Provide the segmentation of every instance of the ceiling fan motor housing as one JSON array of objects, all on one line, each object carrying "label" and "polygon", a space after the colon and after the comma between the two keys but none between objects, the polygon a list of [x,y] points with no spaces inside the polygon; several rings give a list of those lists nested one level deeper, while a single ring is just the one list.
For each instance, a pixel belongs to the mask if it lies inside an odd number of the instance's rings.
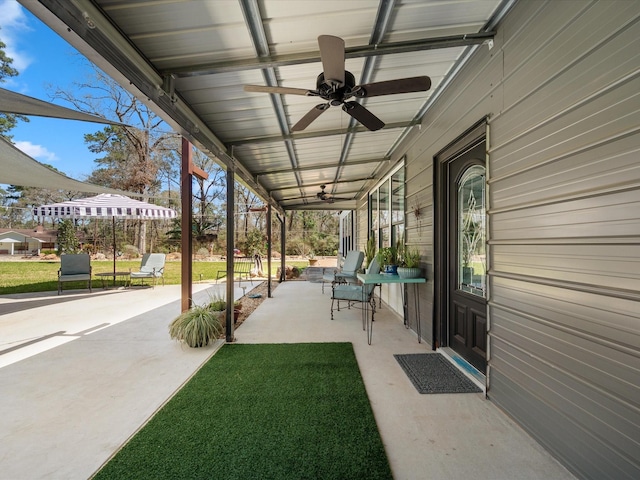
[{"label": "ceiling fan motor housing", "polygon": [[324,72],[319,74],[316,81],[316,87],[320,97],[330,102],[331,106],[337,106],[342,104],[346,98],[352,95],[352,91],[355,86],[355,76],[350,72],[345,70],[345,82],[343,86],[336,88],[331,84],[325,81]]}]

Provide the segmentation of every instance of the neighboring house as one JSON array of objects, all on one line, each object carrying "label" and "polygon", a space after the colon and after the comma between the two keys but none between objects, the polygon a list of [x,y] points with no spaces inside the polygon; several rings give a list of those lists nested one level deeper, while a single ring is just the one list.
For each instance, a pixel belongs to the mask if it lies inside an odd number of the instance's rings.
[{"label": "neighboring house", "polygon": [[44,230],[41,224],[34,229],[0,229],[0,255],[16,255],[39,254],[41,250],[56,249],[57,234],[57,230]]}]

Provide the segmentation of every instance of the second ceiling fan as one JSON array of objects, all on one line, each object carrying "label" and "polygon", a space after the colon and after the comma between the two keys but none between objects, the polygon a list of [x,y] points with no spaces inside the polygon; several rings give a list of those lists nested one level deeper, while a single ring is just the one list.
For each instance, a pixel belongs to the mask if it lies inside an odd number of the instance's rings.
[{"label": "second ceiling fan", "polygon": [[315,90],[307,90],[298,88],[245,85],[244,90],[250,92],[259,92],[279,94],[289,94],[320,97],[327,102],[316,105],[301,119],[292,127],[291,131],[302,131],[331,106],[341,106],[344,111],[371,131],[380,130],[385,124],[366,108],[359,103],[349,99],[353,97],[358,98],[366,98],[378,96],[426,91],[430,88],[431,82],[429,76],[421,76],[357,85],[353,74],[345,69],[345,44],[343,38],[327,35],[320,35],[318,40],[323,70],[317,77]]},{"label": "second ceiling fan", "polygon": [[322,184],[320,187],[321,190],[318,192],[316,194],[317,199],[327,203],[333,203],[336,201],[349,200],[353,200],[350,198],[346,198],[336,197],[326,192],[325,193],[326,185]]}]

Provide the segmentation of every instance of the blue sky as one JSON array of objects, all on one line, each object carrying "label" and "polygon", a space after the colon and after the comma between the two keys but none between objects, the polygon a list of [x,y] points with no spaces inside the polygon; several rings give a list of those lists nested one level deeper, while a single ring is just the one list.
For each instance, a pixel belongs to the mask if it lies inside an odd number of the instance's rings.
[{"label": "blue sky", "polygon": [[[89,71],[86,60],[70,45],[14,0],[0,0],[0,40],[6,44],[5,53],[13,59],[12,66],[20,72],[19,76],[7,79],[0,87],[68,107],[72,106],[51,98],[56,88],[71,89],[74,83],[85,79]],[[53,119],[32,116],[29,123],[21,122],[11,132],[17,147],[39,161],[53,166],[67,175],[78,180],[85,180],[93,169],[96,156],[88,150],[84,142],[84,134],[102,130],[102,125],[69,120]]]}]

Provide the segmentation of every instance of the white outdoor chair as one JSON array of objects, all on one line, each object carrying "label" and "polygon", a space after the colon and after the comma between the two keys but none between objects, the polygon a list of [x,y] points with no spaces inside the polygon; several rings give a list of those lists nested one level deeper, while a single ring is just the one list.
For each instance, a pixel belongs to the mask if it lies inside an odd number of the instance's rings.
[{"label": "white outdoor chair", "polygon": [[324,293],[324,287],[325,283],[330,283],[333,285],[337,283],[356,283],[357,281],[356,275],[362,266],[364,258],[364,253],[361,251],[349,251],[346,257],[343,265],[341,269],[336,269],[329,273],[323,274],[322,283],[322,293]]},{"label": "white outdoor chair", "polygon": [[63,254],[61,257],[61,265],[58,271],[58,296],[62,291],[62,283],[72,281],[86,281],[90,292],[92,292],[91,277],[92,268],[90,264],[90,256],[87,254]]},{"label": "white outdoor chair", "polygon": [[164,271],[166,255],[162,253],[148,253],[143,255],[140,270],[137,272],[130,271],[131,285],[134,279],[141,279],[141,284],[144,284],[144,279],[147,278],[153,279],[153,287],[155,287],[158,278],[161,278],[164,287]]}]

